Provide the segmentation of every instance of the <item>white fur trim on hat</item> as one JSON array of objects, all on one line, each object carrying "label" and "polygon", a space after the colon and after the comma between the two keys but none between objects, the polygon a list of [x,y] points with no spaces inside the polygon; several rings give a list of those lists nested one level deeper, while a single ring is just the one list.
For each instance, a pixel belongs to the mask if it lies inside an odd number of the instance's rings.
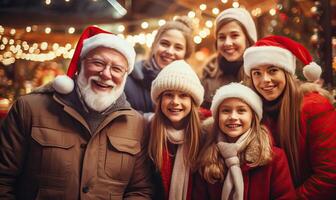
[{"label": "white fur trim on hat", "polygon": [[100,33],[84,40],[83,42],[83,46],[81,52],[80,57],[84,57],[87,53],[97,47],[101,46],[111,48],[116,50],[125,56],[126,59],[128,63],[128,73],[129,75],[132,71],[134,67],[135,60],[136,54],[134,49],[132,45],[125,40],[118,36],[111,34],[104,33]]},{"label": "white fur trim on hat", "polygon": [[218,26],[223,19],[230,18],[234,19],[242,23],[249,35],[251,39],[255,42],[257,41],[257,34],[256,27],[251,15],[250,14],[246,9],[240,8],[230,8],[223,11],[217,16],[215,21],[216,23],[216,28],[217,30]]},{"label": "white fur trim on hat", "polygon": [[58,75],[54,80],[52,84],[53,88],[58,92],[62,94],[67,94],[71,92],[74,88],[74,83],[73,79],[72,79],[66,75]]},{"label": "white fur trim on hat", "polygon": [[308,81],[313,81],[311,82],[318,80],[320,78],[322,71],[321,67],[317,64],[314,62],[309,63],[308,65],[304,66],[303,71],[303,73],[305,77]]},{"label": "white fur trim on hat", "polygon": [[291,74],[295,74],[296,63],[295,56],[289,51],[283,48],[274,46],[254,46],[246,49],[246,50],[243,57],[244,61],[244,71],[247,76],[250,76],[251,70],[252,69],[257,66],[264,65],[273,65],[283,69]]},{"label": "white fur trim on hat", "polygon": [[175,90],[187,93],[194,99],[195,103],[199,106],[203,101],[204,89],[198,77],[192,68],[183,60],[179,60],[171,63],[161,70],[157,77],[153,80],[151,90],[151,97],[154,103],[158,104],[158,98],[163,91],[170,90]]},{"label": "white fur trim on hat", "polygon": [[217,112],[219,107],[224,100],[230,98],[238,98],[242,100],[246,103],[252,108],[259,118],[259,120],[261,120],[263,111],[262,106],[262,101],[260,97],[251,89],[250,88],[239,83],[230,83],[219,88],[213,98],[211,108],[212,113],[214,117],[217,116]]}]

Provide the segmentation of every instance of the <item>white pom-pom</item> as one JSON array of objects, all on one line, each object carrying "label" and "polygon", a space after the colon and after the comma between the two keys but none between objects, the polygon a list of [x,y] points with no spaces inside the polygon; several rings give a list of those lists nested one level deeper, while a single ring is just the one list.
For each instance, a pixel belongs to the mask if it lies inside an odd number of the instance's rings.
[{"label": "white pom-pom", "polygon": [[305,77],[308,81],[312,81],[313,82],[319,79],[321,75],[322,71],[321,67],[317,64],[314,62],[309,63],[308,65],[304,66],[303,71],[303,73]]},{"label": "white pom-pom", "polygon": [[71,92],[74,88],[74,83],[73,79],[72,79],[66,75],[60,75],[56,77],[53,82],[53,88],[58,92],[62,94],[67,94]]}]

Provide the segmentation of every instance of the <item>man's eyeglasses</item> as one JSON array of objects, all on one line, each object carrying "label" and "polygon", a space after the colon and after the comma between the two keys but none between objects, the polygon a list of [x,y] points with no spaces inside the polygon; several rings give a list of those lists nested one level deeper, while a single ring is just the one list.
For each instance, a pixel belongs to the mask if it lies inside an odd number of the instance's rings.
[{"label": "man's eyeglasses", "polygon": [[117,78],[119,78],[123,77],[127,70],[126,68],[120,65],[112,64],[108,64],[104,61],[100,59],[94,58],[84,58],[85,61],[87,61],[88,67],[92,70],[102,72],[104,72],[102,71],[106,69],[104,68],[110,67],[109,70],[111,74],[111,76],[113,76]]}]

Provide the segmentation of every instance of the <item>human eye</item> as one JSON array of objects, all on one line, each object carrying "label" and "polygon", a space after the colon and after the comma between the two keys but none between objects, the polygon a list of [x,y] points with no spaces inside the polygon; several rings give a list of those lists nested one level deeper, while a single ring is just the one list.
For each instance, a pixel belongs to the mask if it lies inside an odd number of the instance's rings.
[{"label": "human eye", "polygon": [[280,70],[276,67],[273,67],[269,69],[269,73],[272,74],[274,74],[278,72]]},{"label": "human eye", "polygon": [[181,45],[177,45],[176,44],[175,49],[180,51],[184,49],[185,48]]},{"label": "human eye", "polygon": [[228,108],[223,108],[219,111],[222,113],[227,113],[225,114],[230,113],[230,109]]},{"label": "human eye", "polygon": [[160,41],[160,45],[166,47],[170,46],[169,45],[169,42],[164,40],[162,41]]},{"label": "human eye", "polygon": [[180,96],[180,98],[188,98],[190,96],[186,93],[182,93],[178,96]]},{"label": "human eye", "polygon": [[97,67],[102,68],[100,67],[105,67],[105,65],[106,65],[104,61],[97,59],[93,59],[89,61],[92,62],[90,63]]},{"label": "human eye", "polygon": [[247,110],[244,108],[240,108],[236,111],[239,111],[237,112],[241,114],[246,112]]},{"label": "human eye", "polygon": [[163,96],[166,97],[173,97],[174,95],[172,92],[168,91],[167,91],[163,93]]},{"label": "human eye", "polygon": [[111,67],[111,69],[113,72],[120,73],[124,73],[124,68],[121,66],[115,65]]},{"label": "human eye", "polygon": [[254,70],[252,72],[252,76],[255,77],[257,77],[261,75],[261,72]]},{"label": "human eye", "polygon": [[223,41],[227,38],[223,35],[219,35],[218,39],[222,41]]}]

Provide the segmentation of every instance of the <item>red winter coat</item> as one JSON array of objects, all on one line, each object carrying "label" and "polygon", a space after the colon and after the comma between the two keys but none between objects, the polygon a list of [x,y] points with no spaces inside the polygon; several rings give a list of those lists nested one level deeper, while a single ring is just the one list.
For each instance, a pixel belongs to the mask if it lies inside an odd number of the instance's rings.
[{"label": "red winter coat", "polygon": [[[305,95],[303,99],[301,111],[301,134],[299,140],[299,150],[300,168],[302,175],[302,181],[296,191],[300,199],[318,200],[323,199],[323,200],[336,199],[336,113],[335,109],[328,99],[322,96],[316,92],[312,92]],[[272,134],[276,134],[276,124],[271,122],[272,121],[268,119],[266,123],[271,129]]]},{"label": "red winter coat", "polygon": [[[289,170],[287,159],[282,149],[275,147],[273,149],[273,160],[268,164],[264,166],[254,167],[252,168],[245,165],[242,166],[242,170],[244,183],[244,200],[267,200],[272,199],[291,200],[295,199],[295,191],[292,182]],[[219,183],[212,184],[207,182],[197,173],[194,178],[194,182],[192,194],[193,200],[221,200],[221,196],[223,184],[223,182]]]}]

